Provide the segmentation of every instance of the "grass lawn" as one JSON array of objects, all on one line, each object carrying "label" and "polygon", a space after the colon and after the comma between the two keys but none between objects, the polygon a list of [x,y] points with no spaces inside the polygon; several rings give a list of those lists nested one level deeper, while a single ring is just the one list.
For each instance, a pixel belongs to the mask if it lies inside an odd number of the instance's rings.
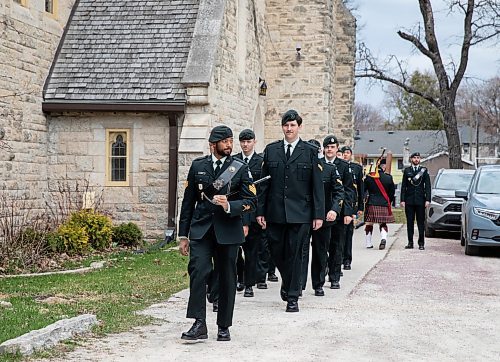
[{"label": "grass lawn", "polygon": [[[151,322],[149,317],[135,315],[134,312],[160,301],[164,301],[172,294],[187,287],[189,280],[187,269],[188,258],[180,256],[177,250],[168,251],[160,250],[144,254],[137,254],[122,252],[108,256],[105,268],[84,274],[51,275],[34,277],[0,278],[0,300],[11,301],[13,308],[0,310],[0,342],[19,336],[32,330],[42,328],[58,320],[86,313],[96,314],[97,318],[101,323],[92,330],[97,335],[128,330],[133,327]],[[40,303],[39,300],[51,296],[67,299],[65,303],[52,304]],[[0,361],[7,357],[0,357]]]},{"label": "grass lawn", "polygon": [[395,218],[395,223],[402,224],[406,224],[406,218],[405,213],[403,208],[392,208],[392,211]]}]

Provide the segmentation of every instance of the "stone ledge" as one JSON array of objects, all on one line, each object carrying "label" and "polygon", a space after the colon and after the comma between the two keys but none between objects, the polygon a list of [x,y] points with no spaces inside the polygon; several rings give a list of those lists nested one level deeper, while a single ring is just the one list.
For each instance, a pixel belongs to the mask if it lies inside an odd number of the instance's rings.
[{"label": "stone ledge", "polygon": [[0,354],[9,353],[14,354],[18,352],[23,355],[29,355],[38,350],[55,346],[60,341],[71,338],[75,335],[89,331],[91,327],[97,323],[97,319],[95,315],[85,314],[72,318],[60,320],[48,326],[41,329],[32,331],[21,336],[4,342],[0,346]]}]

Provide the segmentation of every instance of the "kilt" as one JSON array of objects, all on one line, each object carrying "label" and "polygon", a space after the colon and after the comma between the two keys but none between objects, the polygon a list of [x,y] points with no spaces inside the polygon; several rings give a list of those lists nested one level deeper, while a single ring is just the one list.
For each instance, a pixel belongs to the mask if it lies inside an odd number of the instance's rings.
[{"label": "kilt", "polygon": [[366,204],[366,208],[364,218],[364,222],[377,223],[394,223],[395,221],[394,215],[389,215],[389,209],[387,206],[367,205]]}]

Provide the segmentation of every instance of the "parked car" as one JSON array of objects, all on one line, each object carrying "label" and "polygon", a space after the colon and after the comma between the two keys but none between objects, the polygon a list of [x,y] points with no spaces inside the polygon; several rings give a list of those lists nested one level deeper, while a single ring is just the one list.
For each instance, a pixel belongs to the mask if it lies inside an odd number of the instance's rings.
[{"label": "parked car", "polygon": [[455,190],[467,190],[474,174],[475,170],[440,169],[436,175],[431,193],[431,201],[430,205],[426,210],[425,237],[434,237],[436,230],[460,231],[462,205],[464,200],[455,196]]},{"label": "parked car", "polygon": [[500,247],[500,165],[486,165],[478,168],[475,173],[472,180],[468,191],[461,190],[455,191],[456,197],[461,197],[465,199],[462,210],[461,233],[461,242],[465,247],[465,255],[477,255],[481,246],[495,246]]}]

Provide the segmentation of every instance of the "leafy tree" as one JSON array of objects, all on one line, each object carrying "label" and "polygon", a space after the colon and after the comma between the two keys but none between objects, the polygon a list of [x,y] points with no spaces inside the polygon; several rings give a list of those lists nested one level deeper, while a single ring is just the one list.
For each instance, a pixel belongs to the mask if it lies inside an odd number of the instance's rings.
[{"label": "leafy tree", "polygon": [[458,89],[463,78],[468,65],[470,48],[479,43],[487,41],[497,41],[500,33],[500,2],[496,0],[443,0],[447,5],[450,13],[460,12],[463,17],[463,31],[458,62],[452,60],[449,64],[443,60],[435,29],[434,12],[430,0],[418,0],[422,22],[414,31],[398,31],[397,34],[403,39],[411,43],[415,49],[430,60],[439,85],[439,96],[437,97],[414,88],[410,83],[408,74],[403,63],[393,55],[386,63],[395,66],[398,71],[396,74],[381,66],[364,43],[359,43],[356,71],[356,78],[370,78],[391,83],[403,89],[407,92],[422,97],[435,106],[443,114],[443,122],[448,144],[450,168],[461,168],[461,150],[457,124],[455,103]]},{"label": "leafy tree", "polygon": [[[408,92],[401,88],[393,85],[389,90],[390,104],[398,110],[399,114],[397,118],[397,126],[399,129],[414,130],[436,130],[443,129],[443,118],[442,114],[432,103],[418,95]],[[417,71],[410,76],[409,85],[423,93],[429,94],[436,98],[439,97],[439,92],[436,78],[428,72],[424,73]]]}]

